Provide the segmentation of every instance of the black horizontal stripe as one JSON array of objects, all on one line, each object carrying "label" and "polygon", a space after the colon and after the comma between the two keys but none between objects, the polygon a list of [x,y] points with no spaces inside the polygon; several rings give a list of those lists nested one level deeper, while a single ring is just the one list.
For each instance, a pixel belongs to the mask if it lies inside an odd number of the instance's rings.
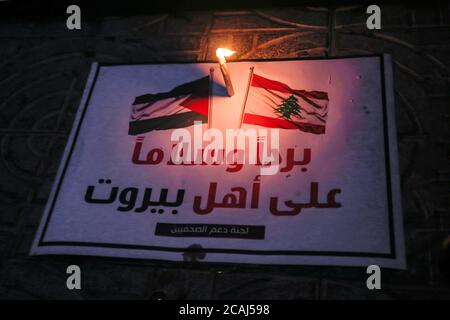
[{"label": "black horizontal stripe", "polygon": [[209,93],[209,76],[205,76],[205,77],[180,85],[170,90],[172,91],[153,94],[146,94],[136,97],[133,105],[142,104],[150,104],[162,99],[177,97],[193,94],[196,96],[203,96],[208,97]]},{"label": "black horizontal stripe", "polygon": [[155,130],[163,130],[179,128],[186,127],[194,124],[194,121],[201,121],[206,124],[209,118],[196,112],[185,112],[181,113],[172,115],[149,119],[137,121],[133,121],[129,123],[129,135],[136,135]]}]

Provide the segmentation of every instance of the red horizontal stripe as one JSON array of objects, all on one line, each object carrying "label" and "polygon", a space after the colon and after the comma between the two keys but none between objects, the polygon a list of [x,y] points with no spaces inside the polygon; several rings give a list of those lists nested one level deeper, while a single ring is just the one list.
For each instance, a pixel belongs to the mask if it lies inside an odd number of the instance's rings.
[{"label": "red horizontal stripe", "polygon": [[295,94],[309,98],[317,99],[322,100],[328,100],[328,96],[327,92],[317,91],[309,91],[292,89],[287,85],[281,82],[269,79],[253,73],[252,83],[251,85],[255,87],[259,87],[271,90],[279,91],[285,93]]},{"label": "red horizontal stripe", "polygon": [[275,118],[264,116],[252,114],[245,113],[244,116],[243,123],[249,124],[258,125],[271,128],[294,129],[298,129],[303,131],[312,133],[317,134],[325,134],[325,125],[310,124],[291,121],[279,118]]}]

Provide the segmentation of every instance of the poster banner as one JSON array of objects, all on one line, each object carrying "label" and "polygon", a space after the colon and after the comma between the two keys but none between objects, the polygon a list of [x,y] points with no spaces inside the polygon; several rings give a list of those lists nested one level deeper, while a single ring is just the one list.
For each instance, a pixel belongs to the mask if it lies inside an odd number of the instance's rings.
[{"label": "poster banner", "polygon": [[228,67],[235,93],[229,98],[218,63],[209,62],[125,65],[93,64],[82,99],[51,194],[31,251],[31,255],[50,254],[72,254],[199,262],[368,266],[372,264],[390,268],[405,268],[405,258],[401,208],[391,61],[387,55],[307,60],[255,61],[228,62]]}]

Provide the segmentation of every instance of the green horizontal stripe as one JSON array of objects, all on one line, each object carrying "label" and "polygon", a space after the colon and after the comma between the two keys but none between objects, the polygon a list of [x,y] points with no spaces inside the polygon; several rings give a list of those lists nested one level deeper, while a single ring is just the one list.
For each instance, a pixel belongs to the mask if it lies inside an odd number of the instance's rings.
[{"label": "green horizontal stripe", "polygon": [[181,128],[193,125],[195,121],[201,121],[204,123],[208,123],[208,117],[195,112],[186,112],[177,114],[155,118],[137,121],[130,122],[128,135],[136,135],[155,130],[166,130],[170,129]]}]

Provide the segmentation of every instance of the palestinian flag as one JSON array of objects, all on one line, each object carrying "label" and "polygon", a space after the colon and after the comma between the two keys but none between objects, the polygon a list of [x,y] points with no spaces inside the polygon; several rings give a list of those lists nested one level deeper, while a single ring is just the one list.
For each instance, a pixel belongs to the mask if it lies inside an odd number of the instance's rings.
[{"label": "palestinian flag", "polygon": [[171,91],[153,94],[147,94],[136,97],[131,109],[131,113],[129,125],[129,135],[135,135],[155,130],[162,130],[186,127],[194,124],[194,121],[202,121],[204,124],[208,122],[209,79],[209,75],[191,82],[185,83],[174,88]]},{"label": "palestinian flag", "polygon": [[248,98],[244,112],[243,123],[258,125],[271,128],[296,129],[315,134],[324,134],[328,110],[328,93],[319,91],[309,91],[292,89],[287,85],[281,82],[265,78],[257,74],[253,74]]}]

